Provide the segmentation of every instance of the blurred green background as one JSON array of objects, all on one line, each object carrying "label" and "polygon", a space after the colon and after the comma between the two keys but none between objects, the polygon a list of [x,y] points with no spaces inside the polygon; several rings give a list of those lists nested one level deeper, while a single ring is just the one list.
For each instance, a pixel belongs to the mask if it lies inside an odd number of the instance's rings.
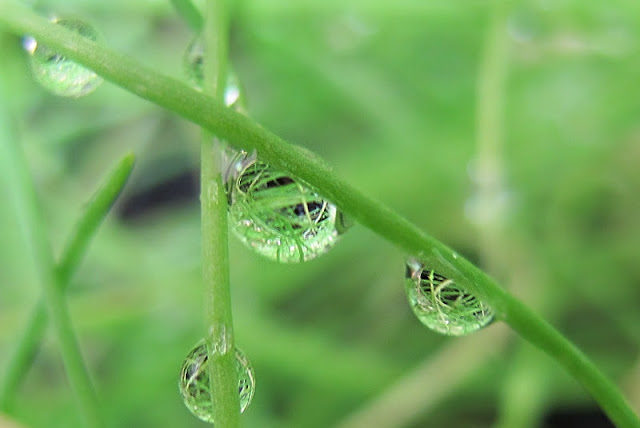
[{"label": "blurred green background", "polygon": [[[506,286],[544,314],[623,388],[638,410],[640,406],[640,64],[640,4],[631,1],[533,0],[511,3],[501,33],[509,53],[504,98],[504,141],[494,153],[501,179],[489,207],[499,206],[500,215],[484,217],[477,207],[483,178],[477,176],[477,85],[493,2],[434,0],[237,0],[232,22],[231,61],[247,92],[249,115],[274,132],[323,156],[339,175],[494,274]],[[230,244],[236,341],[254,364],[258,389],[242,420],[247,427],[490,427],[612,427],[588,395],[549,359],[497,324],[461,340],[439,336],[417,322],[402,290],[405,254],[358,225],[329,254],[301,265],[282,265],[263,260],[232,238]],[[199,130],[193,125],[106,82],[88,97],[73,101],[48,94],[32,80],[19,38],[4,34],[0,66],[13,75],[13,95],[5,101],[17,119],[17,138],[26,152],[56,254],[101,177],[129,150],[139,158],[127,188],[95,239],[68,293],[73,319],[111,427],[205,427],[183,407],[176,385],[181,361],[203,334],[198,189]],[[81,17],[97,25],[110,47],[166,74],[183,78],[182,56],[193,35],[167,0],[125,1],[53,0],[35,2],[39,12]],[[17,213],[6,204],[0,211],[0,364],[2,370],[41,291]],[[82,427],[53,336],[48,334],[9,416],[27,427]],[[8,188],[1,186],[0,200],[8,201]]]}]

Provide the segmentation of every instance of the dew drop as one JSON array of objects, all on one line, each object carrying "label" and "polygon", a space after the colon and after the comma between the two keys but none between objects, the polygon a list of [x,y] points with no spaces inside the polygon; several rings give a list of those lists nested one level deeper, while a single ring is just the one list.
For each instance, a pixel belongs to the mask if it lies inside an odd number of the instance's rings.
[{"label": "dew drop", "polygon": [[462,336],[476,331],[488,325],[493,319],[493,312],[488,306],[465,290],[463,285],[452,279],[447,278],[427,268],[418,259],[411,259],[407,261],[405,287],[409,302],[413,311],[419,320],[430,329],[438,333],[453,336]]},{"label": "dew drop", "polygon": [[[104,80],[94,72],[56,52],[43,43],[39,43],[32,37],[26,37],[23,43],[24,48],[31,54],[31,66],[34,77],[44,88],[56,95],[76,98],[92,93]],[[92,41],[98,41],[102,38],[94,27],[78,19],[56,19],[52,21]]]},{"label": "dew drop", "polygon": [[[185,72],[188,80],[196,89],[203,90],[204,74],[204,46],[200,37],[196,37],[191,42],[187,48],[183,60]],[[245,112],[244,95],[238,78],[234,71],[229,69],[227,73],[227,77],[224,95],[225,105],[233,108],[241,112]]]},{"label": "dew drop", "polygon": [[231,153],[226,169],[225,180],[229,202],[230,227],[243,243],[260,254],[272,260],[287,263],[301,262],[313,259],[330,250],[349,226],[343,214],[331,203],[324,199],[307,185],[285,173],[281,172],[258,160],[255,153],[250,155],[245,152]]},{"label": "dew drop", "polygon": [[[207,363],[208,357],[206,344],[203,338],[186,357],[181,369],[179,384],[181,394],[186,407],[197,417],[205,422],[214,423],[209,376],[207,369]],[[246,356],[239,349],[235,348],[236,367],[238,376],[238,389],[241,414],[245,410],[252,400],[255,390],[255,381],[254,372]]]}]

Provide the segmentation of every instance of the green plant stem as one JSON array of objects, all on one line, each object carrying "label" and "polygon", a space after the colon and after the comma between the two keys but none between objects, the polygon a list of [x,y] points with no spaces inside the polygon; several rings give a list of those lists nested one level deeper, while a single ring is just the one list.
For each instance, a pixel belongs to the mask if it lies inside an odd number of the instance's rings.
[{"label": "green plant stem", "polygon": [[[207,129],[203,129],[201,147],[201,212],[202,220],[203,281],[205,289],[206,321],[208,350],[208,365],[213,413],[213,419],[217,426],[233,428],[239,426],[239,409],[238,380],[236,368],[230,286],[228,243],[227,202],[221,171],[222,154],[220,141]],[[204,92],[218,99],[223,99],[226,79],[226,64],[228,52],[228,18],[227,0],[207,0],[204,33],[205,48],[204,53]]]},{"label": "green plant stem", "polygon": [[[108,175],[87,205],[83,214],[77,223],[63,251],[56,269],[58,285],[63,292],[68,288],[71,278],[81,261],[92,238],[126,183],[133,167],[135,158],[133,154],[128,154],[120,161]],[[15,394],[31,363],[44,333],[47,322],[47,314],[45,302],[41,300],[35,307],[24,331],[9,362],[5,377],[0,385],[0,411],[7,411]]]},{"label": "green plant stem", "polygon": [[[97,399],[84,363],[78,343],[73,331],[68,311],[54,263],[44,223],[40,213],[35,190],[29,172],[27,162],[21,148],[14,138],[0,138],[0,161],[8,181],[5,185],[11,190],[12,204],[20,216],[26,236],[26,240],[33,254],[36,272],[43,288],[43,294],[59,344],[66,372],[87,425],[91,427],[103,427],[98,408]],[[0,74],[0,99],[5,99],[7,91],[3,88],[8,84]],[[0,111],[1,116],[8,116],[10,112]]]},{"label": "green plant stem", "polygon": [[200,13],[193,3],[189,0],[171,0],[171,2],[180,15],[194,32],[200,32],[203,26],[203,19]]},{"label": "green plant stem", "polygon": [[372,230],[408,254],[420,255],[428,260],[431,268],[456,277],[463,277],[471,293],[475,294],[494,308],[497,317],[507,323],[523,337],[553,357],[591,393],[615,424],[621,427],[640,427],[640,421],[615,385],[590,362],[587,357],[550,325],[520,301],[505,291],[490,277],[446,246],[385,206],[369,198],[352,186],[339,178],[325,162],[307,150],[290,144],[246,117],[225,107],[223,103],[187,87],[179,81],[162,75],[123,56],[48,22],[13,0],[0,0],[4,13],[0,15],[0,24],[19,34],[30,34],[64,54],[95,71],[106,79],[141,97],[166,108],[211,131],[234,146],[249,150],[256,149],[264,160],[276,167],[288,171],[311,185],[355,220]]}]

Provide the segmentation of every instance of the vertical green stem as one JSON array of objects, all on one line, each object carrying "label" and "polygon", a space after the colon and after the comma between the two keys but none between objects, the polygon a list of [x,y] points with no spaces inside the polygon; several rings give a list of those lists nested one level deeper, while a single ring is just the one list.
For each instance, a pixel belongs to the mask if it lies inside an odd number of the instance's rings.
[{"label": "vertical green stem", "polygon": [[477,211],[481,218],[476,220],[482,224],[478,227],[479,245],[486,269],[493,274],[497,273],[498,267],[504,263],[504,246],[501,241],[501,231],[504,221],[501,193],[504,192],[502,155],[503,141],[505,90],[508,68],[508,45],[506,35],[506,22],[507,6],[501,2],[495,2],[491,7],[491,14],[486,36],[483,55],[478,76],[477,111],[477,154],[475,176]]},{"label": "vertical green stem", "polygon": [[[221,174],[221,143],[209,131],[203,130],[201,148],[201,201],[203,252],[203,277],[205,289],[206,319],[208,352],[208,364],[211,388],[214,421],[217,426],[233,428],[239,425],[239,402],[231,306],[229,269],[227,211],[227,201]],[[207,0],[204,28],[204,91],[219,99],[223,98],[226,75],[228,24],[226,0]]]},{"label": "vertical green stem", "polygon": [[[11,188],[13,205],[21,217],[26,235],[26,239],[33,253],[36,271],[43,288],[43,293],[47,307],[59,344],[66,372],[88,426],[103,427],[98,410],[97,399],[82,357],[79,345],[73,331],[70,318],[54,263],[46,231],[25,156],[15,137],[10,139],[8,135],[0,139],[0,163],[9,181],[5,185]],[[0,76],[0,100],[5,99],[9,82],[5,81],[5,76]],[[0,113],[7,125],[13,122],[6,119],[10,112],[4,110],[0,103]],[[3,131],[8,134],[8,128]]]}]

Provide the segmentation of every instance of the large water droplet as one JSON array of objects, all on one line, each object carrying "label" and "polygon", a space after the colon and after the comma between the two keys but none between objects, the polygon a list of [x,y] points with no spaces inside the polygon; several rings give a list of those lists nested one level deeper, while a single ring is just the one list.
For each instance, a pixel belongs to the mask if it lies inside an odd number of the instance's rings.
[{"label": "large water droplet", "polygon": [[[208,355],[205,341],[201,340],[187,356],[182,366],[179,383],[180,391],[186,406],[194,415],[205,422],[214,423],[210,383],[207,368]],[[238,378],[238,390],[240,402],[240,412],[244,411],[251,401],[255,391],[255,382],[254,371],[245,355],[237,348],[235,349],[236,367]]]},{"label": "large water droplet", "polygon": [[[56,52],[43,43],[38,43],[33,37],[26,37],[24,41],[24,47],[31,55],[32,70],[35,78],[45,89],[57,95],[76,98],[92,93],[104,80],[94,72]],[[101,37],[95,28],[78,19],[59,19],[55,18],[54,22],[93,41],[99,41]]]},{"label": "large water droplet", "polygon": [[415,259],[410,259],[407,263],[405,286],[406,292],[412,309],[419,320],[431,330],[445,335],[460,336],[474,332],[488,325],[493,319],[493,312],[488,306],[465,290],[463,285],[452,279],[447,278],[425,267],[423,263]]},{"label": "large water droplet", "polygon": [[[189,82],[198,90],[202,90],[204,79],[204,46],[199,36],[192,40],[187,49],[183,58],[185,71]],[[233,108],[241,112],[246,112],[244,96],[238,77],[232,69],[228,69],[224,97],[225,105]]]},{"label": "large water droplet", "polygon": [[263,256],[279,262],[298,262],[310,260],[328,251],[338,240],[347,227],[344,215],[331,203],[324,199],[308,186],[288,174],[281,172],[258,160],[255,153],[249,156],[246,152],[232,153],[225,174],[225,181],[228,194],[230,223],[233,231],[245,244]]}]

